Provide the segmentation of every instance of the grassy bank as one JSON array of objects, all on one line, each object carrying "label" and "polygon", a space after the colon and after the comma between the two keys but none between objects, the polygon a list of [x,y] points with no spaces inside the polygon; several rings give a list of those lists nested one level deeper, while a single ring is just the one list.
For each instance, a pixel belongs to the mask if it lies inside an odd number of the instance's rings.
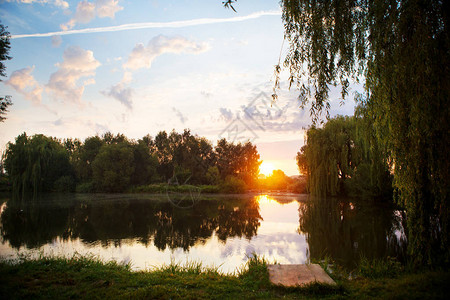
[{"label": "grassy bank", "polygon": [[449,291],[450,276],[448,271],[429,271],[417,273],[402,273],[394,276],[369,278],[361,277],[351,280],[336,278],[338,283],[337,287],[333,287],[315,284],[304,288],[286,288],[270,285],[265,261],[253,257],[242,270],[233,275],[223,275],[213,268],[204,268],[199,264],[194,263],[184,266],[173,264],[152,270],[136,272],[130,270],[130,265],[120,265],[115,262],[103,262],[93,257],[74,257],[72,258],[43,258],[36,260],[23,259],[14,263],[6,261],[0,262],[0,297],[6,299],[31,298],[61,299],[74,298],[132,298],[183,299],[236,299],[275,298],[302,299],[326,298],[330,299],[351,298],[374,298],[387,299],[391,298],[410,299],[436,298],[443,299]]}]

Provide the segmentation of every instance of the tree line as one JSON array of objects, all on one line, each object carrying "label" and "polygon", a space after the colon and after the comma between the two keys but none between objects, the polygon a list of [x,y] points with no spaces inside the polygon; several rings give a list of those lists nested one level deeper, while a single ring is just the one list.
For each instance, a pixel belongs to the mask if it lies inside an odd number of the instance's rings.
[{"label": "tree line", "polygon": [[191,134],[190,130],[186,129],[182,133],[161,131],[153,138],[149,134],[137,140],[130,139],[122,134],[115,135],[109,132],[102,135],[91,136],[82,141],[78,139],[58,139],[40,134],[29,136],[25,133],[18,136],[15,141],[8,143],[3,162],[14,192],[22,195],[53,191],[104,192],[124,192],[132,187],[158,183],[190,184],[197,185],[220,185],[232,191],[234,187],[243,189],[255,187],[259,171],[260,157],[256,148],[251,142],[234,143],[221,138],[214,147],[206,138]]}]

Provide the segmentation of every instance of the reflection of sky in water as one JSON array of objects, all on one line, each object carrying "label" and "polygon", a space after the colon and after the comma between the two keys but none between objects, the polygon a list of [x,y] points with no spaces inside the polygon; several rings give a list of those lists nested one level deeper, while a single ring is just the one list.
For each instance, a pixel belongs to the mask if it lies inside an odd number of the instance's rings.
[{"label": "reflection of sky in water", "polygon": [[[119,262],[127,263],[131,261],[133,269],[145,269],[168,264],[172,261],[182,263],[196,261],[202,262],[204,266],[220,266],[220,270],[224,272],[233,272],[244,264],[248,257],[254,253],[265,257],[269,262],[288,263],[305,263],[307,259],[307,253],[308,245],[304,236],[297,233],[299,216],[298,211],[299,204],[296,200],[283,204],[278,203],[273,197],[263,196],[258,196],[259,208],[262,219],[256,235],[249,240],[244,237],[230,237],[224,242],[219,240],[215,233],[210,237],[199,241],[186,252],[182,248],[159,250],[150,242],[147,246],[134,239],[122,239],[119,246],[112,243],[105,247],[98,243],[91,245],[84,243],[79,238],[66,241],[58,238],[36,250],[25,250],[21,246],[20,252],[35,256],[42,254],[47,255],[60,255],[71,256],[76,253],[81,255],[92,254],[100,257],[105,260],[113,259]],[[10,247],[8,242],[3,242],[0,246],[0,255],[9,259],[17,256],[18,251]]]}]

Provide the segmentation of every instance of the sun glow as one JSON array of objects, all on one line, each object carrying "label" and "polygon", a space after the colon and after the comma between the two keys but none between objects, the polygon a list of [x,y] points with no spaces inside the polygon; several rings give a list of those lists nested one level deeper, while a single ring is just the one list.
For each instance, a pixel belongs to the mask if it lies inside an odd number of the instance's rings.
[{"label": "sun glow", "polygon": [[260,174],[262,174],[266,176],[270,176],[275,168],[273,164],[272,163],[263,161],[260,166],[259,168],[260,170]]},{"label": "sun glow", "polygon": [[267,195],[259,195],[256,197],[256,201],[260,204],[266,204],[276,202],[273,198]]}]

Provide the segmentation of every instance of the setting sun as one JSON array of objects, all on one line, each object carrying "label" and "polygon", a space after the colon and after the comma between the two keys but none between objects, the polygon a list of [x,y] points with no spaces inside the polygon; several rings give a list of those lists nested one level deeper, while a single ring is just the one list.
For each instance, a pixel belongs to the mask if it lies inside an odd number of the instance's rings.
[{"label": "setting sun", "polygon": [[262,174],[266,176],[270,176],[275,168],[273,164],[272,163],[263,161],[260,166],[260,174]]}]

